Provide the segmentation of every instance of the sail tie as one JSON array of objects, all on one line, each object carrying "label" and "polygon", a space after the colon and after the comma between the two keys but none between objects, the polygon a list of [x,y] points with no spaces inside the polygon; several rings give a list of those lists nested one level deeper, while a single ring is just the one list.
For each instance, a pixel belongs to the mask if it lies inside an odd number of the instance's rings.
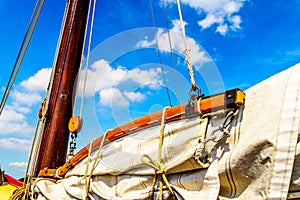
[{"label": "sail tie", "polygon": [[[153,183],[151,192],[152,196],[155,188],[155,184],[157,180],[157,177],[161,177],[160,184],[161,185],[162,180],[164,183],[172,194],[174,194],[174,193],[170,184],[166,177],[165,171],[166,173],[166,167],[160,162],[156,162],[150,155],[146,154],[142,156],[141,159],[143,163],[153,168],[155,171],[156,176],[154,177],[153,182]],[[146,159],[146,157],[149,160],[148,162]],[[162,194],[162,191],[159,193]],[[162,188],[161,186],[160,188]]]},{"label": "sail tie", "polygon": [[[157,179],[159,179],[159,191],[160,191],[159,195],[159,199],[162,200],[163,198],[163,183],[166,185],[170,192],[174,195],[174,193],[171,186],[168,181],[165,172],[166,174],[166,167],[162,162],[162,152],[164,136],[165,122],[165,118],[166,110],[171,107],[168,106],[166,107],[165,107],[162,113],[161,122],[161,126],[159,138],[158,153],[158,158],[156,162],[150,155],[146,154],[142,155],[141,157],[141,161],[155,170],[155,178],[154,176],[151,192],[151,196],[153,196]],[[145,160],[148,159],[149,161]]]},{"label": "sail tie", "polygon": [[111,129],[107,130],[103,136],[101,143],[99,146],[98,151],[93,163],[92,167],[90,171],[90,173],[88,173],[89,169],[89,164],[91,161],[91,157],[93,142],[95,139],[92,140],[89,147],[88,155],[88,159],[86,164],[85,177],[85,186],[86,190],[85,199],[88,199],[88,195],[90,187],[90,181],[97,163],[97,161],[99,161],[101,151],[103,146],[106,139],[107,133],[112,130]]}]

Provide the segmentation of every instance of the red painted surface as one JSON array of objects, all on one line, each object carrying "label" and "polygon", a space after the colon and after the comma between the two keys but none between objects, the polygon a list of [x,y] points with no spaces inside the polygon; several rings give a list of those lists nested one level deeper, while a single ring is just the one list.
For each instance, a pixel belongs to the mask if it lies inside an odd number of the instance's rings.
[{"label": "red painted surface", "polygon": [[[19,187],[23,187],[23,182],[20,181],[6,174],[4,174],[5,181],[6,179],[8,183],[15,186]],[[26,184],[25,185],[26,187]]]}]

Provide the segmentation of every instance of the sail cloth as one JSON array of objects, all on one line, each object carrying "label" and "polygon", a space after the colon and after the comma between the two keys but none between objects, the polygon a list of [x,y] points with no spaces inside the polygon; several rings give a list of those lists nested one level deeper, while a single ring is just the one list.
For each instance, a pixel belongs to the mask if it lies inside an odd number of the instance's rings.
[{"label": "sail cloth", "polygon": [[[199,164],[193,157],[194,153],[199,146],[198,141],[208,137],[223,123],[225,116],[219,115],[203,119],[199,117],[177,121],[166,124],[164,134],[164,141],[162,151],[162,160],[166,168],[167,178],[175,193],[176,199],[284,199],[295,196],[300,188],[300,160],[298,155],[300,147],[297,143],[300,123],[300,63],[252,87],[246,91],[246,100],[245,105],[231,124],[229,137],[212,150],[209,164]],[[157,157],[160,126],[155,126],[137,132],[103,146],[92,177],[88,195],[92,199],[113,199],[117,200],[148,199],[152,186],[152,182],[155,175],[155,170],[142,162],[141,157],[145,154],[149,154],[155,161]],[[40,178],[36,180],[32,187],[33,190],[39,193],[38,199],[84,199],[86,194],[85,183],[86,158],[84,160],[66,174],[65,178],[55,181]],[[91,162],[90,169],[97,152],[93,152]],[[165,198],[169,195],[168,189],[164,188]]]}]

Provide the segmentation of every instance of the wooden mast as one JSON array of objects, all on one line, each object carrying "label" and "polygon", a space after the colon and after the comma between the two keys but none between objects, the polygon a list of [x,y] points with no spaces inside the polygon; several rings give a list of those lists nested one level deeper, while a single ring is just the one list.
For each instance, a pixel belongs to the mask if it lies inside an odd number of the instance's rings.
[{"label": "wooden mast", "polygon": [[85,32],[85,26],[87,18],[89,0],[69,0],[69,5],[67,13],[66,20],[56,66],[54,74],[54,79],[50,95],[50,99],[47,118],[45,125],[44,131],[35,169],[35,177],[39,174],[40,170],[47,174],[48,169],[55,169],[64,164],[66,160],[69,136],[68,123],[72,115],[73,89],[76,81],[76,77],[79,70],[83,45],[83,40]]}]

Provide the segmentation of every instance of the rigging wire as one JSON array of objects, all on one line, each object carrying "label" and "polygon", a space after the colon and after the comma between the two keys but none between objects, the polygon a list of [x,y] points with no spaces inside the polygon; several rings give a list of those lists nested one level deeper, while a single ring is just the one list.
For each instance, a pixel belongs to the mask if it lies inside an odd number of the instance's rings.
[{"label": "rigging wire", "polygon": [[33,32],[35,28],[40,15],[40,13],[44,3],[44,0],[37,0],[33,11],[25,34],[20,48],[17,57],[15,61],[14,66],[7,85],[2,98],[0,105],[0,115],[2,114],[3,110],[8,98],[17,75],[21,65],[32,36]]},{"label": "rigging wire", "polygon": [[90,28],[89,38],[88,45],[87,56],[85,68],[84,87],[83,85],[82,96],[82,97],[80,109],[80,117],[82,117],[83,108],[84,104],[84,99],[86,88],[87,78],[88,68],[90,56],[91,42],[93,33],[93,29],[95,14],[96,4],[96,0],[94,0],[93,8],[92,12],[92,16]]},{"label": "rigging wire", "polygon": [[176,90],[178,101],[179,106],[180,104],[180,93],[177,77],[176,69],[174,60],[174,56],[172,44],[171,39],[170,32],[169,28],[168,17],[167,13],[165,0],[163,0],[164,12],[165,17],[166,25],[168,36],[169,45],[171,57],[173,70],[174,72],[174,78],[176,86]]},{"label": "rigging wire", "polygon": [[[80,113],[79,115],[81,119],[83,110],[84,103],[84,99],[86,88],[87,80],[88,68],[90,55],[91,43],[93,33],[93,29],[95,14],[96,4],[96,0],[90,0],[89,5],[87,23],[86,21],[86,25],[84,37],[83,48],[85,47],[87,32],[89,25],[90,12],[92,17],[91,19],[89,37],[88,43],[87,56],[85,66],[85,72],[84,76],[83,87],[81,97]],[[79,87],[80,76],[80,72],[79,71],[77,82],[75,94],[75,98],[73,108],[73,114],[74,116],[77,101],[76,100],[77,94]],[[80,65],[80,71],[82,68],[82,63],[84,56],[84,51],[82,51],[82,57]],[[92,13],[91,13],[91,8],[93,4],[93,6]]]},{"label": "rigging wire", "polygon": [[152,20],[154,28],[154,31],[156,43],[158,55],[160,63],[160,65],[162,72],[164,83],[166,87],[166,91],[168,98],[170,106],[172,107],[172,105],[169,89],[167,83],[165,74],[164,69],[162,62],[161,52],[160,51],[157,35],[158,32],[157,29],[155,22],[154,13],[152,5],[152,0],[150,0],[150,8],[152,16]]},{"label": "rigging wire", "polygon": [[[89,34],[88,44],[87,51],[87,55],[86,59],[84,76],[82,93],[81,94],[81,102],[79,114],[79,118],[82,119],[83,110],[84,104],[85,95],[87,80],[88,68],[90,56],[91,42],[92,42],[93,28],[95,15],[96,5],[96,0],[90,0],[89,2],[88,15],[85,28],[85,32],[83,42],[83,49],[84,49],[86,42],[87,31],[89,27],[90,29]],[[75,116],[76,107],[77,103],[77,95],[79,88],[80,78],[82,66],[82,64],[84,57],[84,50],[82,51],[80,67],[79,72],[77,77],[77,81],[75,89],[75,94],[73,107],[72,116]],[[82,140],[79,134],[79,140],[82,144]],[[89,21],[91,15],[91,18],[90,27],[89,26]],[[71,155],[73,154],[68,153]],[[77,138],[77,133],[76,136]],[[93,9],[92,7],[93,5]],[[92,13],[91,11],[92,9]]]},{"label": "rigging wire", "polygon": [[[61,46],[62,37],[65,25],[67,13],[68,13],[69,1],[68,1],[65,8],[65,11],[60,32],[55,54],[51,72],[50,77],[46,91],[45,97],[41,107],[42,111],[42,116],[37,121],[33,139],[28,157],[28,160],[25,173],[24,176],[24,182],[26,177],[29,175],[29,177],[26,182],[28,184],[30,180],[30,179],[33,175],[34,171],[34,167],[36,164],[38,151],[41,143],[41,140],[45,124],[47,111],[48,109],[48,100],[50,93],[50,89],[53,82],[54,76],[55,67],[57,62],[58,55],[60,44]],[[25,192],[25,196],[29,192],[29,188],[27,188]],[[36,133],[39,132],[39,134]],[[29,169],[30,166],[30,171]]]},{"label": "rigging wire", "polygon": [[190,56],[190,49],[188,47],[186,39],[185,29],[183,21],[182,12],[181,14],[180,0],[177,0],[178,12],[180,18],[180,22],[182,31],[182,34],[184,42],[184,46],[185,48],[184,53],[186,57],[186,61],[188,66],[188,68],[190,79],[192,85],[192,89],[195,91],[198,87],[197,87],[195,82],[194,75],[193,71],[192,64]]},{"label": "rigging wire", "polygon": [[82,64],[84,57],[84,49],[86,42],[86,37],[89,23],[90,13],[91,8],[92,0],[89,0],[89,6],[88,10],[87,19],[85,26],[85,31],[83,39],[83,49],[81,55],[80,65],[77,78],[77,82],[75,88],[74,98],[74,102],[72,110],[72,116],[76,115],[75,114],[77,102],[77,98],[79,87],[80,80],[81,76]]}]

